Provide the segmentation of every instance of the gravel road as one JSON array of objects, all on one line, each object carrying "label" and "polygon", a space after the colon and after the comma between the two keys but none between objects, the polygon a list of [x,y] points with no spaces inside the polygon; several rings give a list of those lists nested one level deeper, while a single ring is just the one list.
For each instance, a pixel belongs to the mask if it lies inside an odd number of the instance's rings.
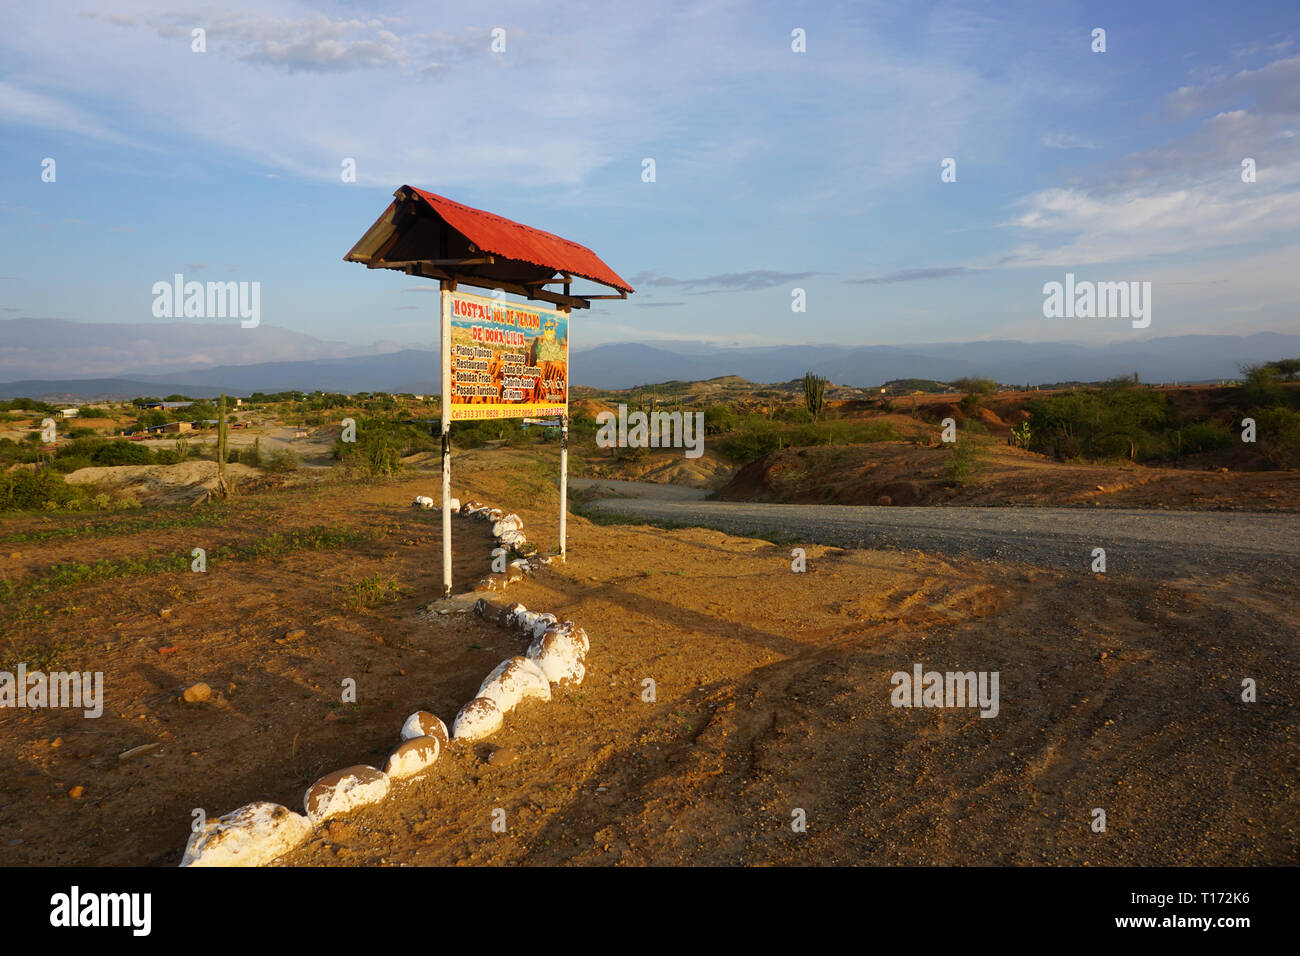
[{"label": "gravel road", "polygon": [[704,491],[638,482],[574,480],[570,484],[577,488],[614,489],[613,494],[637,497],[598,498],[584,505],[584,509],[710,528],[736,534],[772,537],[845,547],[910,549],[997,561],[1019,561],[1068,570],[1091,570],[1093,548],[1105,549],[1107,573],[1173,578],[1192,573],[1228,574],[1246,572],[1285,582],[1293,581],[1300,562],[1300,518],[1293,514],[1154,510],[1005,507],[888,507],[717,502],[703,500]]}]

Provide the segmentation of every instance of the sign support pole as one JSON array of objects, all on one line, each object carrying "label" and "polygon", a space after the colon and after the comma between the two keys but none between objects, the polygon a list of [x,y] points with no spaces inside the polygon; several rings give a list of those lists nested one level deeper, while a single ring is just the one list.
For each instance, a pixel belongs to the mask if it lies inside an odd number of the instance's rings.
[{"label": "sign support pole", "polygon": [[450,442],[451,402],[451,293],[455,284],[444,281],[440,282],[441,327],[441,430],[442,524],[443,597],[451,597],[452,583],[451,502],[451,486],[450,471],[451,465]]},{"label": "sign support pole", "polygon": [[[573,324],[571,318],[571,310],[565,309],[566,322],[565,405],[561,420],[561,437],[559,491],[559,545],[561,561],[566,561],[567,490],[568,444],[569,416],[568,411],[568,396],[570,369],[568,360],[571,355]],[[567,294],[568,285],[564,287]]]},{"label": "sign support pole", "polygon": [[561,420],[561,437],[559,491],[559,544],[561,560],[566,560],[567,483],[568,449],[568,434],[569,418],[566,411]]}]

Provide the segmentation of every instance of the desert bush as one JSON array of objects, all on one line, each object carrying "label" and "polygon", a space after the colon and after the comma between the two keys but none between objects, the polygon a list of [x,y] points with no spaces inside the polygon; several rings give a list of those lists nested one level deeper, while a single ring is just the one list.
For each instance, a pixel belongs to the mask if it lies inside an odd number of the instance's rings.
[{"label": "desert bush", "polygon": [[712,435],[724,434],[733,430],[741,424],[742,417],[733,406],[725,404],[719,404],[704,408],[705,435]]},{"label": "desert bush", "polygon": [[1080,390],[1036,400],[1029,405],[1031,435],[1030,448],[1062,459],[1077,458],[1158,458],[1167,456],[1171,449],[1168,402],[1164,395],[1145,389],[1132,387],[1131,380],[1099,390]]},{"label": "desert bush", "polygon": [[1257,425],[1257,446],[1262,455],[1273,465],[1280,468],[1300,468],[1300,412],[1284,407],[1253,409],[1251,417],[1255,418]]},{"label": "desert bush", "polygon": [[973,439],[964,437],[948,444],[948,459],[943,470],[943,476],[947,481],[961,485],[970,484],[983,469],[984,465],[982,444]]},{"label": "desert bush", "polygon": [[90,455],[70,455],[59,454],[49,465],[50,469],[61,474],[68,474],[79,469],[93,466],[95,463]]},{"label": "desert bush", "polygon": [[353,469],[368,477],[378,477],[392,475],[400,471],[405,446],[399,430],[404,426],[395,426],[390,423],[367,419],[358,423],[356,442],[344,442],[340,439],[335,444],[335,456],[349,468]]},{"label": "desert bush", "polygon": [[1176,435],[1176,442],[1180,455],[1193,454],[1220,450],[1233,444],[1234,437],[1230,430],[1218,423],[1210,421],[1192,422],[1179,429]]},{"label": "desert bush", "polygon": [[980,396],[997,394],[998,388],[997,383],[992,379],[973,377],[962,377],[948,384],[955,389],[969,395]]},{"label": "desert bush", "polygon": [[772,451],[787,447],[862,444],[900,439],[897,430],[892,424],[870,421],[836,420],[797,425],[778,425],[768,421],[762,416],[752,415],[745,421],[744,425],[722,438],[717,447],[722,456],[738,464],[746,464]]},{"label": "desert bush", "polygon": [[811,424],[817,420],[818,416],[809,411],[805,406],[783,406],[775,411],[773,417],[775,421],[787,424],[795,424],[800,425]]},{"label": "desert bush", "polygon": [[70,502],[84,496],[84,490],[76,486],[68,485],[60,474],[47,469],[37,472],[27,468],[0,475],[0,511],[23,510],[56,510]]},{"label": "desert bush", "polygon": [[[487,442],[496,441],[503,441],[507,444],[514,444],[526,440],[528,430],[523,428],[519,419],[498,419],[461,422],[454,422],[451,426],[451,436],[454,447],[479,447]],[[440,450],[440,439],[428,436],[428,449],[420,448],[415,450]]]},{"label": "desert bush", "polygon": [[1282,405],[1284,400],[1284,391],[1278,380],[1278,373],[1268,365],[1242,366],[1244,377],[1242,386],[1236,397],[1240,408],[1256,408]]},{"label": "desert bush", "polygon": [[260,437],[256,437],[252,445],[239,450],[234,460],[249,466],[259,468],[263,466],[263,458],[260,449]]},{"label": "desert bush", "polygon": [[264,461],[263,466],[266,471],[274,473],[285,473],[295,471],[299,468],[299,460],[297,454],[291,449],[285,448],[271,452]]},{"label": "desert bush", "polygon": [[153,455],[147,447],[125,440],[107,441],[94,452],[93,459],[96,465],[108,466],[149,464],[153,462]]}]

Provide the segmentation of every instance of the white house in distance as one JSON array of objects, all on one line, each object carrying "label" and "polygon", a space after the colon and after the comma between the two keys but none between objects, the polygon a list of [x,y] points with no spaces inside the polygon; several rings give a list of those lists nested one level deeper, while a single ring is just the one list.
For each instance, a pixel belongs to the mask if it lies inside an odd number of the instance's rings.
[{"label": "white house in distance", "polygon": [[75,407],[61,409],[59,413],[62,419],[69,419],[77,417],[79,409]]}]

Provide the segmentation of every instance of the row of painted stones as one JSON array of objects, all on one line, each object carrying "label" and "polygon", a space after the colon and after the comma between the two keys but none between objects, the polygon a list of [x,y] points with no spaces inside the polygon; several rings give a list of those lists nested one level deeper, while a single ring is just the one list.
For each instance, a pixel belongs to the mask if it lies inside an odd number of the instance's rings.
[{"label": "row of painted stones", "polygon": [[[391,753],[384,772],[365,764],[349,767],[321,777],[307,790],[304,799],[305,816],[265,800],[251,803],[204,825],[189,840],[181,866],[255,866],[268,863],[301,844],[323,821],[386,798],[394,780],[417,776],[430,768],[450,741],[444,721],[432,714],[421,710],[409,716],[400,730],[401,744]],[[526,699],[550,700],[550,684],[580,684],[585,674],[584,660],[590,644],[584,630],[571,622],[558,620],[554,615],[529,611],[520,604],[502,605],[481,597],[474,608],[478,616],[533,638],[525,655],[504,660],[484,680],[474,698],[461,708],[453,724],[452,739],[470,742],[487,738],[503,725],[504,716]],[[462,507],[453,499],[457,511],[466,516],[493,520],[493,535],[500,546],[520,553],[526,544],[519,517],[469,501]],[[520,559],[511,564],[521,575],[532,569],[528,560]],[[413,504],[430,509],[432,499],[421,496]],[[515,577],[491,583],[500,588]]]}]

